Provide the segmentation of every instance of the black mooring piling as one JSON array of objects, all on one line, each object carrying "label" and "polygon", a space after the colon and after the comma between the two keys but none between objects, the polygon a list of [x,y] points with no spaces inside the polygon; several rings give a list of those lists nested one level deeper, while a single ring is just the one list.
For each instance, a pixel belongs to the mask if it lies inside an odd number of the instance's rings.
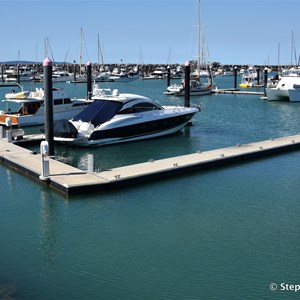
[{"label": "black mooring piling", "polygon": [[76,76],[77,78],[76,71],[76,63],[74,63],[73,68],[73,74],[74,78],[73,76],[73,81],[76,82]]},{"label": "black mooring piling", "polygon": [[87,99],[91,99],[92,95],[92,66],[91,62],[87,62]]},{"label": "black mooring piling", "polygon": [[168,66],[167,69],[167,87],[171,86],[170,85],[171,71],[170,66]]},{"label": "black mooring piling", "polygon": [[234,70],[234,89],[237,89],[237,68],[235,65]]},{"label": "black mooring piling", "polygon": [[266,67],[264,70],[264,96],[267,97],[266,90],[268,78],[268,70]]},{"label": "black mooring piling", "polygon": [[184,106],[186,107],[190,107],[190,64],[188,60],[185,64],[185,101]]},{"label": "black mooring piling", "polygon": [[45,105],[45,139],[48,143],[48,147],[49,151],[48,155],[50,156],[54,156],[54,142],[53,121],[53,104],[52,83],[52,62],[50,58],[46,58],[43,62],[44,81]]}]

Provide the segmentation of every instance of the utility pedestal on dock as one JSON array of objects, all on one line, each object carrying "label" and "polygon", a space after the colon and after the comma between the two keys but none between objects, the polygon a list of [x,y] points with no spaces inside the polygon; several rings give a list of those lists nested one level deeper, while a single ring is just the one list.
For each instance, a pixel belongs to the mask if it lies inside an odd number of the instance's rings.
[{"label": "utility pedestal on dock", "polygon": [[50,173],[49,164],[49,159],[48,161],[47,156],[49,149],[48,142],[44,141],[42,141],[40,145],[41,161],[41,174],[39,178],[40,179],[44,181],[48,180],[49,178]]}]

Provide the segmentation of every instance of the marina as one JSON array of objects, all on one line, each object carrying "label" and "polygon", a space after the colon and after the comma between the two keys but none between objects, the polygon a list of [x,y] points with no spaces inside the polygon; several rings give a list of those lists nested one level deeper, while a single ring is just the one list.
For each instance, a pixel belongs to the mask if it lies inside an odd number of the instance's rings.
[{"label": "marina", "polygon": [[[17,1],[3,1],[0,61],[0,294],[0,300],[188,300],[271,300],[296,299],[300,290],[300,200],[299,172],[300,168],[300,59],[297,43],[299,24],[297,1],[262,1],[245,6],[234,0],[224,1],[148,1]],[[248,18],[254,21],[246,28]]]},{"label": "marina", "polygon": [[[1,140],[0,166],[1,214],[2,241],[0,266],[3,274],[4,291],[22,299],[42,298],[48,300],[55,298],[92,299],[99,297],[105,299],[140,299],[142,294],[147,299],[169,299],[202,298],[262,298],[274,300],[274,294],[270,293],[269,283],[282,280],[272,275],[279,271],[287,282],[296,282],[299,274],[298,265],[299,242],[294,237],[298,235],[299,184],[298,175],[300,166],[299,149],[300,108],[298,104],[285,101],[270,102],[262,100],[260,95],[213,94],[191,98],[191,104],[200,105],[203,109],[192,118],[192,125],[171,136],[102,147],[82,148],[55,144],[55,159],[45,157],[49,162],[49,175],[41,179],[42,163],[40,144],[43,140],[39,126],[24,128],[23,139],[17,139],[10,143],[5,139]],[[167,83],[163,80],[141,80],[128,83],[109,83],[109,87],[124,92],[141,94],[158,100],[161,105],[183,105],[183,98],[164,95]],[[71,97],[85,98],[87,86],[80,84],[54,83],[55,87],[63,88]],[[215,77],[217,89],[230,89],[233,85],[233,76]],[[246,91],[263,92],[262,88],[251,88]],[[93,169],[89,170],[89,157],[93,157]],[[11,88],[3,88],[0,92],[3,97]],[[31,84],[26,83],[23,90],[31,90]]]}]

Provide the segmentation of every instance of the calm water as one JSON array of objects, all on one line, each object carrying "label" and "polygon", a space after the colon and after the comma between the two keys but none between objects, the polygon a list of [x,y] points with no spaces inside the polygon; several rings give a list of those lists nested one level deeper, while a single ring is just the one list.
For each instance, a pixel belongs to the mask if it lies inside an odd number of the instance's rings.
[{"label": "calm water", "polygon": [[[300,219],[299,182],[300,152],[296,151],[286,154],[161,181],[109,192],[65,198],[19,174],[0,165],[0,189],[1,193],[0,210],[1,239],[0,256],[0,299],[176,299],[295,299],[300,296],[292,291],[280,291],[282,283],[293,285],[300,284]],[[179,134],[166,138],[91,149],[57,147],[55,151],[59,158],[82,169],[86,169],[87,153],[93,153],[99,170],[138,162],[218,148],[300,133],[300,103],[267,102],[256,96],[212,95],[192,99],[193,103],[202,104],[203,111],[194,118],[193,125]],[[164,95],[165,81],[140,81],[131,83],[109,85],[125,92],[134,92],[153,97],[163,104],[173,104],[184,100]],[[71,95],[85,96],[85,85],[63,85]],[[233,77],[216,78],[218,88],[233,86]],[[270,291],[270,283],[277,283],[277,291]],[[7,89],[1,88],[1,100]]]}]

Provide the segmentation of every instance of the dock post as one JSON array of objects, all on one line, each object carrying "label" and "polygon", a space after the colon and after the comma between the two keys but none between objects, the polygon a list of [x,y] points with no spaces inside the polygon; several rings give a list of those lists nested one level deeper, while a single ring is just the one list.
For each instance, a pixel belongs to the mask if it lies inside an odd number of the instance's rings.
[{"label": "dock post", "polygon": [[75,83],[76,81],[76,63],[74,60],[74,64],[73,68],[74,68],[73,72],[74,78],[73,79]]},{"label": "dock post", "polygon": [[89,173],[93,173],[94,171],[94,155],[92,154],[88,154],[88,156],[87,169]]},{"label": "dock post", "polygon": [[237,68],[235,65],[234,70],[234,89],[237,89]]},{"label": "dock post", "polygon": [[91,99],[92,95],[92,65],[90,61],[88,61],[87,64],[87,99]]},{"label": "dock post", "polygon": [[268,78],[268,71],[267,67],[265,67],[264,72],[264,94],[265,98],[267,95],[266,94],[266,90]]},{"label": "dock post", "polygon": [[17,82],[20,86],[20,67],[21,66],[17,65]]},{"label": "dock post", "polygon": [[260,70],[258,67],[257,72],[257,85],[260,85]]},{"label": "dock post", "polygon": [[4,79],[4,72],[3,65],[1,65],[1,80],[3,83]]},{"label": "dock post", "polygon": [[186,107],[190,107],[190,64],[188,60],[185,64],[185,101],[184,106]]},{"label": "dock post", "polygon": [[49,147],[48,155],[50,156],[54,156],[54,140],[53,119],[53,102],[52,81],[52,62],[50,58],[46,58],[43,62],[44,82],[45,100],[45,138],[48,143]]},{"label": "dock post", "polygon": [[167,66],[167,87],[171,86],[170,85],[170,76],[171,78],[170,73],[170,66]]}]

